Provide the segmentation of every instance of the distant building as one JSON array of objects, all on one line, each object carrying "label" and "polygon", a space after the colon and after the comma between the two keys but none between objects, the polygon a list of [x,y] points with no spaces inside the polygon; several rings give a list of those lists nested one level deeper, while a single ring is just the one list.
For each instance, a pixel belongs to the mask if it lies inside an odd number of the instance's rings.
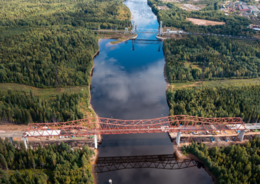
[{"label": "distant building", "polygon": [[260,29],[260,25],[250,24],[247,28],[253,29],[259,31]]},{"label": "distant building", "polygon": [[259,9],[255,6],[248,5],[250,6],[247,7],[251,10],[250,11],[252,14],[259,13]]},{"label": "distant building", "polygon": [[239,10],[242,11],[246,11],[250,12],[250,10],[248,6],[246,5],[239,5]]}]

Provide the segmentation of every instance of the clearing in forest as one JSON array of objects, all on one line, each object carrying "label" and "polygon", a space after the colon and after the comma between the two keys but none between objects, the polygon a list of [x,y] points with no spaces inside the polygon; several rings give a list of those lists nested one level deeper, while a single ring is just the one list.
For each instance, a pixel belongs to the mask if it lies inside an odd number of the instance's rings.
[{"label": "clearing in forest", "polygon": [[203,5],[196,5],[198,6],[191,4],[180,4],[180,8],[185,10],[188,11],[198,11],[205,7],[205,5],[201,4]]},{"label": "clearing in forest", "polygon": [[191,21],[193,24],[206,26],[213,25],[223,25],[226,23],[224,22],[212,21],[203,19],[189,18],[188,18],[185,20]]},{"label": "clearing in forest", "polygon": [[[231,79],[219,80],[205,81],[203,82],[203,86],[213,87],[224,86],[233,86],[250,85],[256,85],[260,84],[260,78],[254,78],[252,79]],[[192,82],[176,83],[172,83],[169,87],[168,89],[171,90],[173,90],[177,88],[183,88],[196,86],[200,86],[202,85],[201,81],[196,81],[198,82]]]}]

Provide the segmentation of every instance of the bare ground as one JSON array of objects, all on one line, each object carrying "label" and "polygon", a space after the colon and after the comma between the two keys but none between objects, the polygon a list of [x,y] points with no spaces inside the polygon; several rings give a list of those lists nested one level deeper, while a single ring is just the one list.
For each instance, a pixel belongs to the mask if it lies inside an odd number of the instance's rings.
[{"label": "bare ground", "polygon": [[191,21],[193,24],[206,26],[213,25],[213,26],[216,25],[224,25],[225,23],[226,22],[211,21],[203,19],[188,18],[185,20]]},{"label": "bare ground", "polygon": [[27,125],[19,125],[8,123],[9,124],[4,124],[0,125],[0,130],[7,131],[5,132],[10,131],[24,131],[27,127]]}]

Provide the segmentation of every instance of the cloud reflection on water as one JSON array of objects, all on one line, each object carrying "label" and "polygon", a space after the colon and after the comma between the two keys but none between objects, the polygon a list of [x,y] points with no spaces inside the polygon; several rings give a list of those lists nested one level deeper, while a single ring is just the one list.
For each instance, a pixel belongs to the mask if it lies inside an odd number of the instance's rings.
[{"label": "cloud reflection on water", "polygon": [[[109,44],[110,40],[102,40],[99,42],[100,50],[100,54],[94,59],[95,66],[91,84],[92,84],[91,95],[91,103],[99,116],[104,117],[110,117],[124,119],[133,119],[156,118],[162,116],[167,116],[169,112],[165,93],[166,83],[164,79],[163,72],[165,62],[164,57],[162,52],[158,53],[158,45],[135,45],[135,51],[132,51],[132,42],[130,41],[114,45]],[[103,184],[108,183],[108,179],[112,179],[113,183],[128,184],[142,184],[146,183],[153,184],[164,183],[162,184],[179,183],[195,183],[208,184],[213,183],[211,178],[204,170],[195,168],[190,168],[186,170],[173,171],[150,169],[135,169],[116,171],[102,174],[98,174],[98,183]],[[118,135],[108,135],[102,137],[104,138],[99,148],[99,156],[117,156],[136,155],[169,154],[173,153],[173,146],[167,134],[163,133],[159,134],[140,134]],[[143,27],[147,29],[158,29],[158,23],[156,17],[152,12],[149,6],[147,6],[147,0],[128,0],[124,2],[130,9],[136,24],[139,28]],[[156,39],[156,34],[138,34],[138,39],[142,38],[149,39]]]},{"label": "cloud reflection on water", "polygon": [[[92,81],[92,103],[99,116],[104,117],[110,117],[126,119],[148,118],[161,116],[161,114],[168,115],[168,109],[165,97],[165,91],[166,85],[163,74],[163,68],[165,63],[163,57],[159,58],[155,58],[155,61],[151,61],[149,65],[130,72],[125,71],[125,67],[123,66],[122,61],[118,61],[115,57],[109,57],[107,54],[109,47],[106,43],[106,51],[101,51],[99,55],[95,60],[95,69]],[[136,57],[132,56],[131,59],[143,59],[136,55]],[[114,53],[119,51],[113,50]],[[101,102],[103,106],[99,106]]]}]

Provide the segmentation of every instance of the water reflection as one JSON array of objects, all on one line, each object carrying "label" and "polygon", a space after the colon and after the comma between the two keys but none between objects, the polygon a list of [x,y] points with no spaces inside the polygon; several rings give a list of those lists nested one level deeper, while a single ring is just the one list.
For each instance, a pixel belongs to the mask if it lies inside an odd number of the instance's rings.
[{"label": "water reflection", "polygon": [[[131,41],[125,42],[115,45],[108,43],[113,40],[104,39],[99,42],[100,53],[94,60],[95,67],[91,83],[91,103],[95,111],[100,117],[104,117],[120,119],[150,119],[168,115],[169,111],[166,99],[166,82],[163,74],[165,62],[163,52],[158,52],[158,44],[136,44],[133,52]],[[213,183],[211,177],[203,170],[194,167],[183,170],[162,170],[147,168],[116,170],[112,172],[98,174],[98,183],[102,184],[107,183],[110,178],[117,184],[142,184],[147,183],[152,184],[161,183],[165,184],[180,183],[195,183],[208,184]],[[173,145],[166,133],[159,133],[157,134],[141,134],[119,135],[107,135],[103,136],[102,144],[99,147],[99,157],[112,157],[138,155],[152,155],[171,154],[173,151]],[[130,9],[132,13],[133,19],[138,28],[154,29],[158,29],[158,23],[156,17],[152,12],[150,7],[147,4],[147,0],[128,0],[124,2]],[[156,39],[156,34],[144,33],[138,35],[137,39]]]},{"label": "water reflection", "polygon": [[151,168],[129,169],[119,170],[112,172],[99,173],[98,176],[98,183],[103,184],[108,184],[108,179],[112,179],[113,183],[120,184],[138,184],[136,183],[145,184],[199,184],[197,183],[204,184],[213,184],[213,182],[204,169],[199,169],[196,167],[191,167],[189,168],[173,170],[157,169]]},{"label": "water reflection", "polygon": [[99,145],[99,156],[102,157],[126,156],[137,155],[150,155],[169,154],[173,152],[173,144],[169,138],[168,134],[162,133],[157,133],[155,134],[137,134],[115,135],[106,135],[102,136],[103,140],[101,145]]},{"label": "water reflection", "polygon": [[120,170],[126,169],[130,169],[151,168],[158,169],[173,170],[185,169],[187,168],[194,167],[198,166],[199,169],[202,165],[193,160],[188,159],[180,160],[176,159],[175,155],[173,154],[168,154],[166,155],[148,155],[132,156],[110,157],[99,157],[99,158],[95,166],[95,169],[97,173],[102,173]]},{"label": "water reflection", "polygon": [[131,51],[131,40],[127,43],[122,43],[115,46],[108,43],[112,40],[103,40],[99,43],[100,47],[100,53],[95,59],[95,65],[94,74],[92,78],[92,105],[99,116],[104,117],[110,117],[122,119],[135,119],[154,118],[168,115],[168,108],[165,96],[166,83],[164,79],[163,70],[165,62],[163,57],[163,53],[158,52],[158,44],[152,45],[135,45],[135,51]]},{"label": "water reflection", "polygon": [[[157,17],[152,13],[151,9],[147,4],[147,0],[129,0],[125,2],[125,5],[128,6],[131,11],[133,20],[134,20],[136,25],[137,25],[137,29],[139,28],[154,29],[158,29]],[[144,37],[148,38],[149,37],[154,37],[155,39],[156,35],[154,34],[141,34],[143,35],[138,35],[138,38],[142,38]]]}]

